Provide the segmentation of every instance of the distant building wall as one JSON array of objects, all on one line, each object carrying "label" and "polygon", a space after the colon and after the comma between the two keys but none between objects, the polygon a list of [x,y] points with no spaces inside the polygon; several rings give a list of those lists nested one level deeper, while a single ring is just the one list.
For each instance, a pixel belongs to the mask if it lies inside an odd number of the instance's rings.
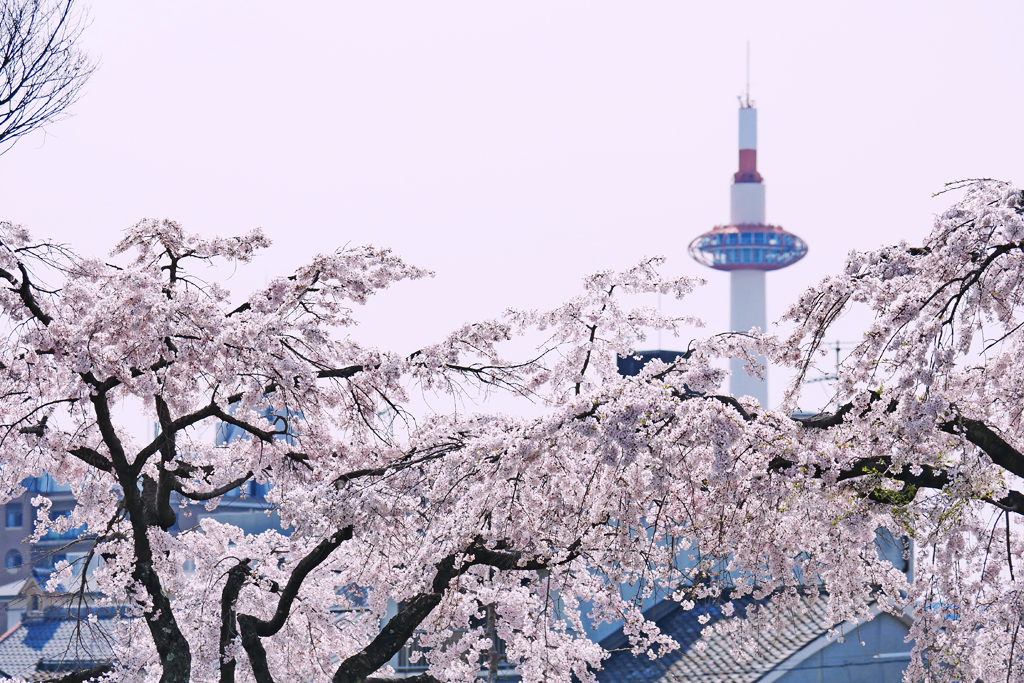
[{"label": "distant building wall", "polygon": [[903,642],[910,630],[907,623],[888,614],[882,613],[869,622],[846,634],[844,643],[833,642],[811,654],[787,671],[786,663],[777,671],[759,680],[758,683],[900,683],[908,663],[912,643]]}]

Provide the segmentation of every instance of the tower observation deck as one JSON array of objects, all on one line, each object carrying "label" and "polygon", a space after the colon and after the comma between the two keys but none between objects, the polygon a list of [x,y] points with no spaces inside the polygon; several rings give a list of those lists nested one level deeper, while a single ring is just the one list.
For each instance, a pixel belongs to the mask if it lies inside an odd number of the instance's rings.
[{"label": "tower observation deck", "polygon": [[[756,327],[764,332],[766,325],[765,272],[790,266],[806,255],[808,248],[804,241],[781,227],[767,224],[765,220],[765,188],[762,177],[757,170],[757,111],[748,99],[739,109],[739,169],[735,174],[730,193],[731,216],[730,224],[716,227],[693,240],[689,246],[689,254],[698,262],[714,269],[730,272],[730,330],[737,332],[747,332]],[[731,378],[730,389],[734,396],[748,395],[757,399],[762,406],[767,405],[767,382],[747,374],[742,360],[734,359],[730,361]]]}]

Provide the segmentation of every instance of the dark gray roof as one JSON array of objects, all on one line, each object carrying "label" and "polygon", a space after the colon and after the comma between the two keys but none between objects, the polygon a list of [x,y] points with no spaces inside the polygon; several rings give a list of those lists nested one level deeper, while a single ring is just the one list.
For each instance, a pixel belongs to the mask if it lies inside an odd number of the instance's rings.
[{"label": "dark gray roof", "polygon": [[[739,653],[733,652],[734,645],[726,635],[716,632],[702,638],[701,633],[706,626],[723,620],[722,602],[699,604],[692,610],[686,610],[677,603],[666,601],[654,607],[649,614],[662,631],[676,640],[681,648],[651,661],[645,654],[634,657],[621,633],[614,634],[601,643],[604,647],[614,651],[597,675],[600,683],[665,683],[677,681],[691,683],[753,683],[791,656],[823,635],[834,625],[828,617],[826,594],[801,598],[807,610],[782,610],[778,602],[771,599],[759,601],[746,597],[733,601],[736,613],[742,616],[748,607],[760,605],[772,616],[780,616],[781,628],[766,629],[758,633],[755,645],[746,647]],[[701,624],[699,619],[703,614],[709,617],[709,624]],[[705,644],[703,650],[696,646],[701,641]]]},{"label": "dark gray roof", "polygon": [[26,619],[15,628],[0,637],[0,675],[18,678],[32,678],[42,662],[45,669],[66,671],[88,669],[100,663],[111,661],[110,637],[116,620],[108,618],[99,618],[94,624],[86,620],[68,619],[65,611],[63,619],[58,615]]}]

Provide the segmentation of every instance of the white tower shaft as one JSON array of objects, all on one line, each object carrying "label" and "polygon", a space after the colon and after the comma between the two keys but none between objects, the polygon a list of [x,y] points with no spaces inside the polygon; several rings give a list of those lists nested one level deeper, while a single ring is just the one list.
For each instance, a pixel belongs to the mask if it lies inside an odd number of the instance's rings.
[{"label": "white tower shaft", "polygon": [[[765,271],[756,270],[737,270],[730,273],[730,329],[735,332],[747,332],[754,328],[764,331],[766,327]],[[762,379],[749,375],[744,367],[745,363],[742,359],[732,358],[730,362],[730,391],[735,397],[750,396],[756,399],[762,406],[766,406],[768,402],[767,378]],[[758,362],[765,365],[766,358],[759,355]]]},{"label": "white tower shaft", "polygon": [[[752,107],[744,107],[739,110],[739,127],[740,169],[730,190],[731,225],[765,224],[765,188],[756,169],[757,128],[756,123],[757,110]],[[730,272],[730,329],[735,332],[747,332],[755,327],[764,332],[766,328],[765,270],[743,269]],[[768,404],[767,376],[763,380],[748,374],[741,359],[730,359],[731,376],[730,389],[734,396],[752,396],[764,407]],[[765,360],[764,356],[758,356],[758,361],[763,365]]]}]

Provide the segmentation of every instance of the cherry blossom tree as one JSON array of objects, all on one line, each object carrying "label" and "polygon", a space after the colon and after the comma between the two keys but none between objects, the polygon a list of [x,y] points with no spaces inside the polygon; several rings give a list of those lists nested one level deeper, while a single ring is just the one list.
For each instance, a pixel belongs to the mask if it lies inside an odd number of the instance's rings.
[{"label": "cherry blossom tree", "polygon": [[[9,340],[0,353],[0,491],[8,498],[22,494],[21,481],[44,472],[72,486],[79,504],[68,516],[51,519],[41,498],[35,534],[79,528],[92,551],[81,561],[111,603],[123,606],[114,663],[89,673],[112,681],[373,681],[389,676],[388,661],[415,637],[429,665],[418,681],[472,681],[498,638],[523,681],[593,681],[606,653],[587,637],[586,622],[621,621],[635,655],[650,657],[678,646],[619,591],[623,583],[681,603],[771,596],[789,611],[806,609],[806,594],[824,591],[835,622],[868,617],[873,606],[914,615],[915,656],[907,680],[1022,681],[1020,574],[1023,457],[1018,450],[1021,397],[1019,297],[1024,290],[1024,198],[1005,183],[973,183],[919,248],[904,244],[850,256],[846,271],[808,290],[786,315],[793,333],[785,341],[754,332],[695,339],[672,365],[652,360],[636,378],[617,374],[616,355],[633,353],[651,329],[679,333],[700,322],[629,304],[642,294],[689,295],[700,282],[660,276],[660,258],[586,278],[582,293],[552,311],[510,311],[503,319],[467,324],[433,346],[389,352],[354,341],[355,310],[379,290],[429,275],[387,251],[368,247],[336,251],[267,284],[238,305],[223,287],[198,277],[204,262],[246,263],[269,242],[257,231],[240,238],[202,238],[169,221],[144,221],[128,230],[109,263],[34,239],[18,225],[0,227],[0,294]],[[802,373],[812,367],[833,321],[856,305],[874,312],[874,321],[841,369],[834,404],[811,418],[793,418]],[[285,528],[256,535],[209,519],[192,529],[171,535],[183,503],[203,502],[212,509],[226,493],[251,480],[272,485],[267,497]],[[760,355],[798,372],[786,405],[774,411],[722,392],[724,357]],[[430,412],[413,407],[412,391],[468,393],[482,388],[530,399],[543,408],[538,417]],[[873,541],[879,527],[915,540],[920,559],[914,584],[877,553]],[[707,628],[728,629],[738,644],[774,624],[755,605]],[[124,405],[140,405],[158,425],[156,438],[140,441],[118,418]],[[222,421],[249,437],[217,445],[202,430]],[[524,335],[541,342],[529,358],[508,358],[506,341]],[[398,416],[399,429],[386,429],[378,416],[385,409]],[[54,578],[68,580],[77,569],[61,562]],[[398,612],[381,625],[390,603]]]}]

